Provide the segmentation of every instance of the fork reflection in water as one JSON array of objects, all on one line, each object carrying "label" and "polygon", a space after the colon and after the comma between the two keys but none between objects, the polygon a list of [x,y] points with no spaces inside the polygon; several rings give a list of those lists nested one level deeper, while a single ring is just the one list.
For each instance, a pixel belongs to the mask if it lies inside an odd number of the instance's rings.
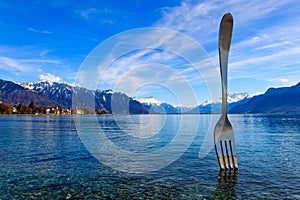
[{"label": "fork reflection in water", "polygon": [[220,172],[218,178],[218,183],[219,183],[214,194],[214,198],[212,199],[235,199],[237,198],[236,193],[236,185],[238,178],[238,170],[220,170]]}]

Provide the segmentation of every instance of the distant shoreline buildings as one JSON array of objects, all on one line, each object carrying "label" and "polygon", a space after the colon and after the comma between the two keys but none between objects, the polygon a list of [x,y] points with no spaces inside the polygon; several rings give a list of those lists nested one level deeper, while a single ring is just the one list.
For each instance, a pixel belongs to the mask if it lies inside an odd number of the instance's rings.
[{"label": "distant shoreline buildings", "polygon": [[7,104],[0,101],[0,115],[78,115],[95,114],[99,115],[104,114],[110,114],[106,111],[104,110],[93,110],[89,108],[83,108],[75,107],[74,109],[70,108],[61,108],[57,106],[35,106],[33,101],[32,100],[28,106],[20,104]]}]

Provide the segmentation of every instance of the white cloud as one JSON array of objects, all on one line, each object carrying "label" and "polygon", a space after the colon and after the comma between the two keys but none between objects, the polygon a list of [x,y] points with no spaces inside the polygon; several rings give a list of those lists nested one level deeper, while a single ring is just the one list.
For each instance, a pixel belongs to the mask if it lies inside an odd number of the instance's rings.
[{"label": "white cloud", "polygon": [[0,62],[4,67],[5,65],[5,69],[13,69],[19,71],[25,71],[26,69],[26,65],[23,65],[25,64],[19,61],[19,60],[6,57],[0,57]]},{"label": "white cloud", "polygon": [[3,69],[5,69],[9,71],[11,70],[23,72],[30,71],[35,68],[34,65],[38,63],[39,64],[44,64],[42,63],[49,64],[58,64],[61,62],[57,60],[38,59],[16,59],[8,57],[2,57],[4,56],[0,57],[0,65],[4,66],[3,67]]},{"label": "white cloud", "polygon": [[277,78],[269,80],[271,81],[284,83],[288,83],[290,81],[288,79],[284,78]]},{"label": "white cloud", "polygon": [[76,11],[80,16],[84,18],[89,19],[91,15],[97,12],[97,9],[95,8],[91,8],[84,10]]},{"label": "white cloud", "polygon": [[[95,21],[100,22],[103,24],[112,24],[114,23],[114,19],[113,21],[111,10],[107,8],[100,8],[102,9],[96,8],[87,8],[89,9],[79,10],[75,10],[74,12],[81,17],[87,20]],[[108,17],[109,15],[109,18],[105,18]]]},{"label": "white cloud", "polygon": [[275,78],[268,80],[271,82],[279,84],[279,86],[283,87],[285,86],[289,86],[287,87],[295,85],[299,83],[299,81],[295,81],[285,78],[278,77],[280,78]]},{"label": "white cloud", "polygon": [[[229,79],[243,79],[247,78],[251,80],[256,79],[262,80],[271,85],[275,83],[287,84],[299,82],[299,76],[300,72],[299,67],[300,63],[299,59],[300,45],[300,17],[299,13],[300,5],[297,0],[278,1],[276,0],[267,0],[262,3],[258,0],[246,1],[228,0],[230,1],[206,0],[199,2],[184,0],[180,6],[162,9],[163,16],[155,25],[161,27],[165,27],[177,30],[190,36],[203,45],[209,52],[216,64],[218,65],[218,37],[219,25],[222,15],[228,12],[232,12],[234,18],[233,37],[230,53],[229,64]],[[276,78],[281,76],[286,78]],[[248,90],[247,85],[244,90]]]},{"label": "white cloud", "polygon": [[50,52],[52,51],[48,49],[42,51],[38,54],[43,58]]},{"label": "white cloud", "polygon": [[58,82],[62,79],[61,78],[50,73],[46,73],[48,74],[43,74],[39,75],[39,78],[43,81]]},{"label": "white cloud", "polygon": [[288,79],[280,78],[280,81],[284,83],[286,83],[290,81]]},{"label": "white cloud", "polygon": [[[234,67],[248,66],[258,66],[258,64],[262,65],[265,63],[269,63],[274,61],[282,64],[284,62],[285,65],[291,64],[292,59],[291,61],[289,58],[294,55],[299,55],[300,49],[300,45],[299,47],[291,48],[284,51],[277,51],[276,53],[263,55],[255,57],[237,61],[238,62],[233,62],[231,65],[231,67],[236,68]],[[270,67],[274,68],[279,66],[274,65],[272,66],[268,66],[268,70]]]},{"label": "white cloud", "polygon": [[289,42],[279,42],[281,43],[277,43],[267,44],[263,46],[257,48],[256,50],[261,50],[275,48],[279,48],[279,47],[281,48],[285,46],[288,46],[293,45]]},{"label": "white cloud", "polygon": [[189,34],[198,33],[197,38],[205,36],[207,37],[212,32],[217,32],[218,24],[219,26],[220,17],[227,12],[231,12],[239,24],[239,26],[246,26],[250,23],[254,23],[257,19],[261,19],[267,15],[277,10],[281,9],[282,6],[291,2],[298,2],[295,0],[280,1],[274,0],[267,0],[262,3],[258,0],[247,1],[227,0],[229,1],[210,0],[206,0],[196,3],[191,3],[191,1],[183,0],[180,6],[169,8],[165,8],[162,10],[163,18],[158,21],[155,25],[163,27],[166,27],[181,31],[180,30],[188,32]]},{"label": "white cloud", "polygon": [[[127,35],[126,34],[122,35],[122,39],[119,43],[112,45],[114,47],[109,51],[109,55],[106,57],[108,61],[103,61],[98,70],[103,70],[104,65],[109,65],[109,67],[103,72],[100,80],[110,84],[112,88],[125,73],[134,70],[141,65],[150,64],[159,64],[167,66],[171,69],[178,72],[188,80],[193,80],[195,84],[203,84],[203,79],[202,81],[199,73],[206,77],[216,77],[215,68],[213,63],[209,58],[204,50],[193,40],[180,33],[177,33],[168,29],[147,29],[147,31],[133,30],[133,33]],[[157,73],[153,71],[146,71],[145,67],[143,71],[139,71],[141,77],[145,74],[151,77]],[[125,49],[137,49],[137,50],[121,56],[119,58],[119,52]],[[162,76],[162,80],[168,80],[168,77]],[[102,49],[99,47],[99,54],[101,54]],[[194,66],[191,65],[188,61],[193,62]],[[132,38],[131,34],[135,34]],[[169,80],[173,80],[171,77]],[[209,76],[212,72],[213,74]]]},{"label": "white cloud", "polygon": [[52,32],[45,30],[39,30],[32,28],[28,27],[27,30],[28,30],[35,33],[49,34],[51,34]]},{"label": "white cloud", "polygon": [[[262,3],[258,0],[246,1],[229,0],[229,1],[206,0],[195,4],[188,1],[183,1],[181,5],[173,8],[165,8],[163,11],[163,18],[158,21],[155,25],[161,27],[165,27],[178,30],[191,36],[203,45],[213,44],[217,51],[217,44],[219,23],[223,14],[227,12],[232,12],[234,19],[234,30],[232,47],[237,49],[237,51],[248,55],[254,50],[260,50],[278,47],[277,51],[286,50],[281,48],[292,45],[295,46],[299,46],[300,41],[296,41],[300,34],[299,24],[300,20],[297,7],[299,8],[299,3],[295,0],[280,1],[274,0],[268,0]],[[277,17],[282,15],[279,20],[273,19],[277,16]],[[237,43],[235,43],[235,38],[239,38]],[[287,6],[290,7],[291,11],[286,8]],[[288,15],[294,16],[290,19]],[[285,17],[285,21],[281,20]]]}]

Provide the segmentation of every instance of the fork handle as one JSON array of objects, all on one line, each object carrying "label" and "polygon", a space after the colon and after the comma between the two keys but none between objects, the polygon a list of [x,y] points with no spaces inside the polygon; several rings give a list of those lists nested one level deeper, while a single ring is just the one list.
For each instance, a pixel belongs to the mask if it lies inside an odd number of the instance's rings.
[{"label": "fork handle", "polygon": [[228,61],[230,46],[232,35],[233,19],[231,14],[229,13],[228,13],[223,16],[220,26],[219,39],[219,51],[220,71],[221,75],[222,91],[222,115],[227,115],[227,83]]}]

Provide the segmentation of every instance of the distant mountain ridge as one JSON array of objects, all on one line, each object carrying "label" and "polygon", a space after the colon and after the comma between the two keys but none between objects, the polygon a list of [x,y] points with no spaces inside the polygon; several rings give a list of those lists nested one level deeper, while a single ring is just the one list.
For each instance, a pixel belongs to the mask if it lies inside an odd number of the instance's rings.
[{"label": "distant mountain ridge", "polygon": [[230,112],[233,113],[300,113],[300,81],[298,84],[290,87],[275,88],[271,88],[267,90],[264,94],[258,95],[253,97],[246,102],[242,104],[237,105],[231,108]]},{"label": "distant mountain ridge", "polygon": [[148,108],[150,113],[158,113],[177,114],[186,113],[193,109],[193,108],[185,106],[178,106],[167,103],[160,100],[158,100],[153,97],[146,97],[142,98],[133,98],[143,104],[144,106]]},{"label": "distant mountain ridge", "polygon": [[9,103],[18,104],[28,105],[31,101],[34,101],[37,105],[44,106],[53,106],[57,103],[55,101],[51,100],[48,96],[41,94],[36,93],[36,92],[23,87],[18,84],[14,83],[14,82],[2,80],[0,78],[0,100],[5,103]]},{"label": "distant mountain ridge", "polygon": [[[242,100],[246,98],[248,98],[248,99],[254,96],[247,93],[234,93],[232,94],[228,94],[227,101],[230,105],[230,103],[234,103]],[[215,104],[222,103],[222,98],[221,98],[219,99],[218,99],[214,101],[208,101],[208,100],[204,102],[201,104],[199,105],[204,106],[211,104]]]},{"label": "distant mountain ridge", "polygon": [[[220,113],[221,111],[222,100],[221,98],[213,101],[206,101],[193,109],[188,112],[190,113],[201,113],[205,114],[214,113]],[[227,98],[228,104],[228,110],[230,111],[231,108],[237,105],[242,104],[246,102],[250,99],[252,95],[250,95],[247,93],[235,93],[233,94],[228,94],[228,100]]]},{"label": "distant mountain ridge", "polygon": [[[149,108],[150,113],[159,113],[178,114],[183,113],[188,114],[192,114],[201,113],[205,114],[214,113],[220,113],[221,111],[221,104],[222,100],[221,98],[214,101],[206,101],[199,105],[200,106],[191,107],[181,106],[177,106],[158,100],[153,97],[148,97],[144,98],[134,98],[141,103],[145,106]],[[228,97],[228,107],[229,109],[241,103],[243,103],[249,100],[251,96],[247,93],[237,93],[233,94],[229,94]]]},{"label": "distant mountain ridge", "polygon": [[[72,107],[72,93],[77,90],[79,90],[82,88],[76,88],[64,83],[59,83],[53,82],[44,81],[40,82],[18,82],[16,83],[23,87],[35,92],[41,95],[44,95],[51,99],[52,101],[56,103],[57,106],[64,107]],[[88,90],[86,90],[87,93],[91,92]]]},{"label": "distant mountain ridge", "polygon": [[[85,107],[94,108],[97,110],[104,110],[110,113],[121,114],[132,114],[165,113],[169,114],[192,113],[221,113],[221,99],[214,101],[207,101],[193,108],[189,107],[172,105],[162,101],[158,100],[153,97],[137,99],[129,97],[125,94],[119,92],[115,92],[111,90],[90,90],[82,87],[72,86],[66,83],[46,82],[19,82],[17,83],[0,79],[0,102],[27,105],[32,101],[38,106],[57,106],[67,108],[72,107],[72,99],[74,95],[79,99],[76,106],[84,108]],[[229,94],[228,99],[228,107],[229,113],[300,113],[300,82],[296,86],[277,88],[269,88],[264,94],[253,96],[246,93]],[[95,105],[91,105],[91,99],[94,100]]]},{"label": "distant mountain ridge", "polygon": [[[247,93],[228,94],[228,109],[229,113],[300,113],[300,81],[297,85],[289,87],[273,88],[269,88],[264,94],[256,95],[250,95]],[[152,97],[147,99],[148,98],[136,99],[145,105],[148,105],[154,112],[169,113],[201,113],[205,114],[214,113],[221,113],[221,99],[213,101],[206,101],[198,106],[192,109],[183,109],[179,107],[174,106],[155,99]]]},{"label": "distant mountain ridge", "polygon": [[[148,109],[138,102],[129,97],[125,94],[111,91],[112,90],[103,90],[105,91],[97,90],[96,91],[85,89],[87,88],[73,86],[63,83],[49,82],[45,81],[39,82],[21,82],[15,83],[10,81],[0,80],[0,101],[7,103],[28,105],[32,101],[38,106],[57,106],[65,108],[70,108],[75,105],[72,105],[72,99],[74,94],[80,101],[76,102],[78,107],[82,108],[87,107],[98,110],[104,110],[110,113],[121,114],[148,114]],[[94,101],[95,105],[91,105],[93,102],[90,101]]]}]

